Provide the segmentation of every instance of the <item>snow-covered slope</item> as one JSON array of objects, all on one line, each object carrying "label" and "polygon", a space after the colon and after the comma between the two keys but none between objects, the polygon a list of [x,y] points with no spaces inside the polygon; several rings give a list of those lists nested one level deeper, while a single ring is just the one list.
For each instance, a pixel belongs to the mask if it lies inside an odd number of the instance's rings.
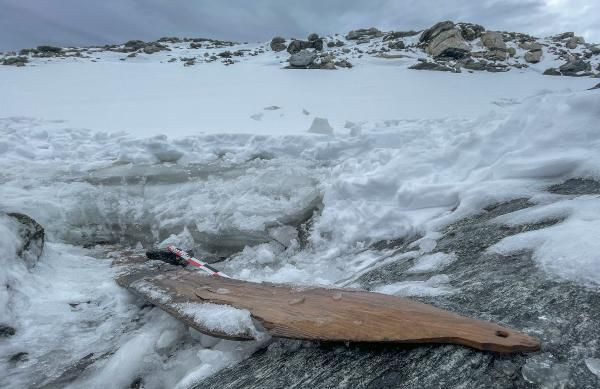
[{"label": "snow-covered slope", "polygon": [[[365,287],[358,278],[386,264],[415,260],[410,275],[440,270],[436,277],[370,286],[382,292],[413,296],[440,296],[462,292],[442,270],[457,260],[452,252],[438,254],[434,249],[445,227],[501,202],[525,197],[535,206],[497,218],[496,222],[511,226],[560,218],[561,222],[540,230],[511,235],[488,250],[505,255],[530,249],[544,276],[595,290],[600,284],[600,259],[596,233],[600,227],[600,199],[593,195],[572,196],[547,192],[547,188],[569,178],[600,178],[600,94],[593,79],[582,77],[551,77],[540,74],[550,63],[502,72],[422,72],[407,68],[417,63],[422,51],[405,50],[408,57],[391,58],[354,52],[355,47],[389,45],[382,35],[362,44],[339,36],[328,40],[342,40],[354,67],[331,72],[281,69],[289,55],[271,51],[264,45],[227,45],[227,50],[246,50],[230,67],[210,57],[227,43],[213,42],[191,50],[188,42],[162,42],[171,50],[133,56],[95,47],[75,57],[31,57],[27,67],[0,66],[0,211],[27,213],[46,228],[48,245],[38,265],[30,271],[19,264],[11,222],[0,218],[2,281],[11,287],[0,291],[2,320],[16,328],[16,334],[0,342],[0,387],[54,386],[126,387],[141,377],[146,388],[185,387],[252,353],[261,343],[241,344],[193,335],[178,322],[120,291],[112,281],[115,272],[105,254],[117,245],[141,248],[172,243],[228,259],[215,265],[234,277],[256,280]],[[415,242],[401,255],[381,248],[383,242],[409,238]],[[329,119],[329,135],[307,131],[318,117]],[[195,56],[193,67],[168,59]],[[420,38],[416,35],[404,39],[407,47]],[[21,352],[29,353],[25,361],[11,358]]]}]

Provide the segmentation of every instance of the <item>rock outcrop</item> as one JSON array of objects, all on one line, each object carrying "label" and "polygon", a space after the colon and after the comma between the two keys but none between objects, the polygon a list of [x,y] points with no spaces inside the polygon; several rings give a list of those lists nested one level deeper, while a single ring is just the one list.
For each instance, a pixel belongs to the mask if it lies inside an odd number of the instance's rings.
[{"label": "rock outcrop", "polygon": [[24,261],[28,268],[33,268],[38,261],[42,253],[45,239],[45,232],[43,227],[32,218],[22,213],[9,213],[8,215],[16,221],[18,230],[17,233],[20,238],[20,244],[17,250],[17,255]]},{"label": "rock outcrop", "polygon": [[162,51],[169,51],[170,49],[162,43],[156,42],[146,42],[139,40],[131,40],[126,42],[121,49],[117,49],[115,50],[128,53],[135,52],[142,52],[146,54],[153,54]]},{"label": "rock outcrop", "polygon": [[454,23],[451,21],[442,21],[444,22],[439,22],[434,25],[428,29],[424,30],[421,35],[419,39],[420,43],[428,43],[434,38],[442,32],[454,28]]},{"label": "rock outcrop", "polygon": [[[0,53],[0,65],[24,66],[29,63],[38,63],[35,58],[55,58],[78,57],[96,62],[102,50],[127,54],[119,60],[125,61],[136,56],[174,50],[175,55],[166,54],[157,56],[161,62],[176,63],[189,66],[218,61],[227,66],[243,61],[233,57],[253,57],[268,52],[281,52],[285,50],[291,55],[306,51],[317,51],[316,56],[306,53],[291,59],[289,68],[302,69],[322,69],[327,70],[353,66],[354,59],[369,57],[384,59],[404,59],[398,65],[422,70],[455,71],[466,68],[469,72],[478,71],[500,72],[533,67],[539,73],[540,62],[553,63],[553,67],[543,73],[550,75],[600,77],[600,45],[586,43],[584,39],[572,32],[568,32],[545,38],[538,38],[527,34],[507,31],[486,31],[484,27],[478,24],[460,22],[442,21],[420,32],[411,30],[383,32],[374,27],[352,30],[345,35],[345,40],[338,34],[321,37],[316,33],[309,34],[305,39],[287,39],[275,35],[271,40],[253,48],[242,46],[236,50],[216,51],[215,49],[237,45],[233,42],[202,38],[186,38],[166,37],[153,42],[132,40],[120,45],[109,45],[87,48],[41,46],[31,49],[24,49],[19,52]],[[427,63],[416,63],[417,59],[427,57]],[[190,49],[182,53],[179,49]]]},{"label": "rock outcrop", "polygon": [[413,65],[409,67],[409,69],[420,70],[446,71],[451,72],[455,72],[455,69],[451,67],[441,64],[435,62],[423,61],[419,61],[418,63]]},{"label": "rock outcrop", "polygon": [[29,61],[27,57],[23,56],[18,56],[14,57],[10,57],[6,58],[2,61],[2,65],[10,66],[14,66],[21,67],[26,65]]},{"label": "rock outcrop", "polygon": [[458,59],[466,56],[470,53],[470,48],[466,43],[458,29],[453,28],[448,30],[443,31],[432,39],[427,48],[427,52],[435,58],[441,57]]},{"label": "rock outcrop", "polygon": [[541,49],[539,50],[532,50],[525,53],[524,58],[526,62],[531,63],[539,63],[543,55],[543,53]]},{"label": "rock outcrop", "polygon": [[324,42],[323,44],[323,39],[316,37],[318,38],[311,41],[294,40],[288,45],[287,50],[290,54],[298,53],[303,50],[310,49],[314,49],[319,51],[323,50]]},{"label": "rock outcrop", "polygon": [[507,46],[504,42],[502,34],[498,32],[488,31],[483,33],[481,37],[481,41],[483,45],[488,51],[486,58],[492,60],[505,60],[507,56]]},{"label": "rock outcrop", "polygon": [[460,29],[456,27],[453,22],[449,21],[441,22],[424,31],[420,38],[421,45],[425,45],[426,52],[435,58],[446,58],[459,59],[468,55],[471,49],[462,36]]},{"label": "rock outcrop", "polygon": [[345,38],[348,40],[361,40],[377,38],[383,36],[383,33],[376,28],[372,27],[367,29],[361,29],[353,30],[348,33]]},{"label": "rock outcrop", "polygon": [[583,61],[585,60],[575,58],[560,66],[559,70],[562,75],[573,76],[578,76],[583,72],[587,72],[591,70],[591,66],[589,62]]},{"label": "rock outcrop", "polygon": [[466,41],[472,41],[480,37],[485,30],[483,26],[477,24],[467,23],[458,23],[457,26],[460,30],[463,37]]},{"label": "rock outcrop", "polygon": [[288,61],[291,67],[301,68],[305,68],[311,65],[316,58],[317,58],[317,54],[315,52],[306,50],[302,50],[291,55]]},{"label": "rock outcrop", "polygon": [[519,46],[519,48],[530,51],[535,51],[542,50],[542,45],[534,41],[529,41],[531,42],[520,42],[518,46]]},{"label": "rock outcrop", "polygon": [[273,38],[270,43],[270,47],[273,51],[277,52],[281,51],[286,50],[287,47],[285,43],[286,42],[284,38],[279,36]]}]

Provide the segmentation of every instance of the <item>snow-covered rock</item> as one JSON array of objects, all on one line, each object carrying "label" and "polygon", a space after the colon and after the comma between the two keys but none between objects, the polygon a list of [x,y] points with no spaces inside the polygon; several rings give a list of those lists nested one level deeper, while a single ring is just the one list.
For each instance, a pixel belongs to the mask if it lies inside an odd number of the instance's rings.
[{"label": "snow-covered rock", "polygon": [[466,43],[461,34],[459,29],[455,28],[451,28],[443,31],[433,37],[427,46],[427,52],[435,58],[439,57],[458,58],[465,57],[470,52],[470,48]]},{"label": "snow-covered rock", "polygon": [[273,37],[270,43],[270,47],[273,51],[277,52],[281,51],[286,50],[287,46],[285,43],[286,42],[285,38],[279,37]]},{"label": "snow-covered rock", "polygon": [[303,51],[296,52],[290,56],[289,61],[290,65],[294,67],[306,67],[312,64],[315,59],[317,58],[317,54],[315,52],[306,50],[301,50]]},{"label": "snow-covered rock", "polygon": [[529,51],[525,53],[524,58],[528,63],[539,63],[542,58],[543,54],[542,50],[535,50],[533,51]]}]

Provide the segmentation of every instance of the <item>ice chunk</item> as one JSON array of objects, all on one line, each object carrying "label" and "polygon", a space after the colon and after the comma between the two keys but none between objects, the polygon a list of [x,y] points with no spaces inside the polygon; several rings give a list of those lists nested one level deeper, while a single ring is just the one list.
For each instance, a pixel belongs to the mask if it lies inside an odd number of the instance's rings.
[{"label": "ice chunk", "polygon": [[506,238],[490,248],[490,251],[505,254],[522,250],[532,250],[534,258],[544,270],[563,278],[591,285],[600,285],[600,241],[597,237],[596,231],[600,231],[600,199],[596,196],[581,196],[575,198],[515,213],[512,223],[509,215],[502,219],[508,224],[541,221],[568,215],[564,221],[546,228],[514,235]]},{"label": "ice chunk", "polygon": [[310,133],[320,134],[327,135],[333,135],[333,129],[330,125],[327,119],[318,117],[315,117],[309,130],[307,131]]},{"label": "ice chunk", "polygon": [[600,378],[600,359],[598,358],[587,358],[586,360],[585,358],[585,363],[588,369],[594,374]]},{"label": "ice chunk", "polygon": [[259,332],[254,325],[249,311],[225,305],[220,305],[209,303],[183,303],[175,305],[182,315],[190,316],[193,320],[209,330],[224,333],[232,336],[251,335],[258,336]]},{"label": "ice chunk", "polygon": [[180,336],[180,332],[172,329],[165,329],[161,334],[155,344],[156,351],[162,352],[168,349],[173,346]]},{"label": "ice chunk", "polygon": [[528,358],[521,371],[524,379],[528,382],[541,387],[551,389],[556,389],[563,388],[568,384],[570,373],[570,367],[565,363],[560,363],[555,360],[555,358],[548,354],[541,354]]}]

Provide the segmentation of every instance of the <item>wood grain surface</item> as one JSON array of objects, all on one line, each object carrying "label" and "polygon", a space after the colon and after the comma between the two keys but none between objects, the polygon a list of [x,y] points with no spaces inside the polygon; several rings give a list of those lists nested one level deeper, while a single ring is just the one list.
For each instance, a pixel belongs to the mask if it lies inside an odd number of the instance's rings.
[{"label": "wood grain surface", "polygon": [[[540,344],[536,339],[515,330],[485,321],[473,319],[405,298],[351,289],[347,289],[297,286],[285,284],[259,283],[210,276],[165,264],[156,264],[152,266],[134,267],[117,277],[118,283],[163,309],[197,330],[210,335],[232,339],[253,339],[252,334],[227,334],[208,329],[188,316],[183,315],[175,308],[182,303],[209,303],[220,304],[248,310],[254,319],[258,320],[272,336],[299,339],[327,341],[423,343],[447,343],[458,344],[481,350],[500,352],[526,352],[539,350]],[[157,290],[170,299],[157,298]],[[154,293],[149,292],[147,286],[151,286]]]}]

